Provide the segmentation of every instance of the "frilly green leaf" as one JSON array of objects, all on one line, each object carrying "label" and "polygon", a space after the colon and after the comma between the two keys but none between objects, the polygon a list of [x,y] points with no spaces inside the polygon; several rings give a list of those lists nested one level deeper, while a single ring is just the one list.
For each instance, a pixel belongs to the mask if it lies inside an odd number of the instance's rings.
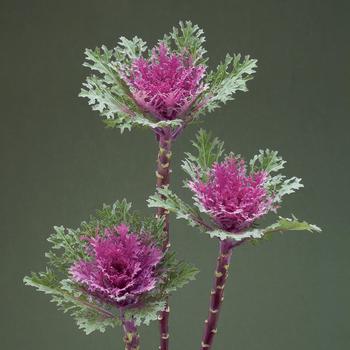
[{"label": "frilly green leaf", "polygon": [[212,71],[207,77],[206,82],[209,87],[203,98],[208,100],[205,109],[210,112],[220,107],[221,104],[225,104],[226,102],[234,99],[233,95],[239,91],[247,91],[246,83],[253,78],[253,75],[257,66],[257,59],[251,59],[250,56],[245,56],[241,61],[241,55],[239,54],[232,55],[227,54],[224,62],[220,63],[215,71]]},{"label": "frilly green leaf", "polygon": [[259,150],[259,154],[255,155],[249,162],[251,174],[252,173],[260,171],[264,171],[268,173],[269,177],[266,184],[267,189],[273,194],[274,202],[279,204],[282,200],[282,197],[288,194],[291,194],[295,192],[300,188],[304,187],[302,183],[300,178],[296,177],[287,178],[283,174],[272,175],[272,173],[277,172],[283,169],[286,162],[281,156],[279,156],[278,152],[267,149],[265,150]]},{"label": "frilly green leaf", "polygon": [[224,143],[217,138],[214,138],[211,133],[203,129],[200,129],[197,134],[195,139],[192,143],[196,150],[197,154],[186,153],[186,157],[182,164],[182,169],[189,175],[191,179],[195,179],[199,177],[204,180],[211,166],[220,159],[224,152]]},{"label": "frilly green leaf", "polygon": [[197,222],[193,219],[197,214],[196,209],[188,205],[183,201],[175,194],[170,190],[168,186],[163,186],[165,187],[158,188],[156,193],[148,198],[147,202],[149,207],[153,207],[156,208],[160,207],[170,211],[176,214],[176,218],[181,219],[186,219],[191,226],[197,226]]},{"label": "frilly green leaf", "polygon": [[255,241],[261,238],[264,238],[276,232],[297,231],[322,232],[321,230],[317,225],[310,224],[305,221],[300,221],[294,216],[291,218],[287,218],[279,217],[277,222],[265,228],[261,229],[257,228],[244,231],[240,233],[233,233],[221,230],[206,231],[212,239],[215,237],[221,240],[229,239],[233,239],[236,241],[240,241],[248,239]]},{"label": "frilly green leaf", "polygon": [[284,168],[285,160],[284,161],[280,155],[279,157],[278,151],[275,151],[267,149],[265,150],[259,150],[259,153],[252,158],[249,163],[251,172],[264,171],[268,172],[266,173],[276,172]]},{"label": "frilly green leaf", "polygon": [[169,47],[175,49],[175,52],[182,53],[187,53],[192,57],[193,63],[198,64],[205,64],[208,58],[205,58],[206,50],[203,46],[205,39],[203,30],[197,25],[193,25],[191,21],[179,21],[179,28],[174,26],[172,31],[164,36],[163,40],[167,45]]},{"label": "frilly green leaf", "polygon": [[142,324],[149,325],[151,321],[153,321],[157,320],[160,311],[164,310],[164,309],[166,305],[166,301],[156,301],[154,302],[148,303],[146,306],[140,309],[130,309],[125,312],[125,317],[128,319],[133,319],[136,325],[139,326]]},{"label": "frilly green leaf", "polygon": [[285,218],[280,216],[277,222],[269,226],[263,230],[264,234],[269,234],[274,232],[295,231],[305,231],[314,232],[318,233],[322,231],[319,227],[313,224],[309,224],[308,222],[299,220],[294,216],[291,217],[293,218]]},{"label": "frilly green leaf", "polygon": [[55,303],[64,313],[69,313],[75,320],[79,328],[83,330],[87,335],[94,331],[99,331],[104,332],[107,326],[113,326],[120,325],[120,320],[111,310],[111,306],[91,300],[81,291],[72,285],[69,285],[69,281],[64,280],[59,281],[55,273],[50,269],[46,269],[46,272],[34,273],[24,278],[25,285],[31,286],[42,292],[51,296],[51,301]]}]

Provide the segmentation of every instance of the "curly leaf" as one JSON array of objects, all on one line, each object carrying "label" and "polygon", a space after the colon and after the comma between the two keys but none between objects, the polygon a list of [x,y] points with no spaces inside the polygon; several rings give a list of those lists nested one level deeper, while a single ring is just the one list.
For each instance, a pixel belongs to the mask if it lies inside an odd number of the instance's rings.
[{"label": "curly leaf", "polygon": [[197,222],[193,218],[197,214],[196,210],[188,205],[183,201],[166,186],[158,188],[156,193],[148,198],[147,202],[149,207],[153,207],[156,208],[160,207],[170,211],[176,214],[176,218],[181,218],[187,220],[191,226],[197,226]]},{"label": "curly leaf", "polygon": [[55,303],[63,312],[68,313],[74,318],[79,328],[83,330],[87,335],[96,330],[104,332],[107,326],[113,326],[121,324],[117,316],[116,316],[110,311],[108,306],[89,299],[83,292],[72,285],[68,287],[68,284],[66,280],[58,281],[56,276],[51,270],[47,269],[46,272],[34,273],[24,278],[24,283],[29,286],[33,286],[39,291],[43,292],[51,296],[51,301]]},{"label": "curly leaf", "polygon": [[136,309],[130,309],[125,312],[125,317],[128,319],[132,319],[134,320],[136,325],[139,326],[142,324],[149,325],[151,321],[157,320],[158,319],[159,311],[160,313],[164,309],[166,305],[166,301],[154,301],[156,302],[149,303],[145,306],[139,309],[135,308]]},{"label": "curly leaf", "polygon": [[251,59],[246,55],[241,62],[241,55],[239,54],[232,56],[227,54],[224,62],[219,64],[215,72],[213,71],[207,76],[206,83],[208,84],[209,88],[205,95],[208,99],[208,102],[205,108],[210,112],[219,107],[221,103],[224,104],[228,101],[234,99],[233,96],[237,91],[247,91],[246,83],[253,78],[253,75],[257,66],[257,59]]},{"label": "curly leaf", "polygon": [[207,51],[203,46],[205,39],[203,30],[198,27],[198,25],[193,25],[191,21],[181,22],[180,20],[179,25],[180,28],[174,27],[172,31],[167,35],[165,35],[163,40],[169,48],[174,44],[176,52],[181,53],[187,53],[192,57],[193,63],[198,64],[204,64],[208,60],[204,56]]},{"label": "curly leaf", "polygon": [[321,230],[317,225],[310,224],[305,221],[300,221],[293,216],[292,218],[287,218],[279,217],[277,222],[265,228],[261,229],[255,229],[244,231],[240,233],[232,233],[220,230],[208,231],[207,232],[212,238],[216,237],[222,240],[229,239],[233,239],[237,241],[248,239],[253,239],[254,242],[258,239],[263,238],[275,232],[298,231],[321,232]]},{"label": "curly leaf", "polygon": [[291,217],[293,218],[289,218],[279,217],[279,220],[275,223],[271,225],[263,230],[264,234],[267,234],[275,232],[294,231],[303,231],[316,232],[318,233],[322,231],[318,226],[311,224],[310,224],[305,221],[300,221],[294,216]]},{"label": "curly leaf", "polygon": [[124,37],[120,37],[120,39],[118,43],[118,45],[115,49],[114,48],[117,61],[125,63],[129,62],[141,56],[143,52],[145,52],[147,48],[147,43],[140,38],[136,36],[130,40]]},{"label": "curly leaf", "polygon": [[282,169],[286,163],[281,156],[279,156],[277,151],[267,150],[259,150],[259,154],[255,155],[249,162],[250,168],[250,172],[253,173],[260,171],[264,171],[268,173],[269,177],[266,183],[266,187],[273,195],[274,203],[278,203],[282,201],[282,197],[288,194],[292,194],[292,193],[305,186],[301,183],[301,179],[297,177],[287,178],[283,175],[279,174],[273,176],[272,173],[277,172]]},{"label": "curly leaf", "polygon": [[111,62],[113,58],[113,50],[109,50],[104,44],[101,48],[95,48],[94,50],[90,49],[86,49],[85,52],[86,60],[82,65],[89,68],[93,71],[96,71],[104,75],[104,79],[109,83],[115,82],[116,75],[116,71],[111,66]]},{"label": "curly leaf", "polygon": [[285,165],[286,161],[282,159],[282,157],[278,155],[278,151],[274,151],[267,149],[265,150],[259,150],[259,153],[252,158],[249,163],[250,164],[250,168],[252,173],[259,171],[264,171],[268,173],[275,172],[276,172],[284,168],[284,163]]},{"label": "curly leaf", "polygon": [[[224,143],[217,138],[212,136],[212,134],[208,132],[203,129],[200,129],[196,136],[196,140],[192,141],[192,145],[196,148],[197,154],[186,153],[186,159],[182,163],[182,169],[189,175],[191,179],[197,179],[198,175],[203,181],[209,170],[214,163],[218,161],[223,154],[224,150],[223,147]],[[184,183],[187,185],[187,182]]]},{"label": "curly leaf", "polygon": [[182,261],[177,261],[175,260],[172,265],[175,267],[171,267],[169,275],[168,280],[164,287],[164,290],[167,294],[173,292],[182,287],[191,281],[194,280],[199,271],[197,268],[192,265],[186,263]]}]

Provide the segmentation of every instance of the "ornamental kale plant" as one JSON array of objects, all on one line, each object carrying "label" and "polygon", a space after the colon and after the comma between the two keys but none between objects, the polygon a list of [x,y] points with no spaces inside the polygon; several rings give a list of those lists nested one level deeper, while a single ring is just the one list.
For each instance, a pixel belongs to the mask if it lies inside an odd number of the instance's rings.
[{"label": "ornamental kale plant", "polygon": [[127,338],[138,348],[137,326],[143,323],[148,325],[151,320],[156,320],[160,311],[164,310],[166,296],[192,279],[198,271],[193,266],[177,260],[174,254],[168,250],[163,252],[162,248],[165,237],[163,229],[164,218],[144,217],[131,210],[131,204],[124,200],[105,206],[76,229],[67,229],[62,226],[54,228],[54,232],[47,238],[53,247],[46,255],[49,261],[48,266],[45,271],[24,278],[24,282],[51,296],[53,301],[65,312],[69,312],[75,319],[79,327],[88,334],[96,330],[103,331],[109,326],[123,325]]},{"label": "ornamental kale plant", "polygon": [[217,330],[218,318],[224,297],[223,295],[233,249],[246,242],[257,243],[259,239],[271,238],[272,233],[293,230],[306,230],[312,232],[319,232],[321,228],[303,221],[299,221],[296,217],[288,218],[279,217],[276,222],[264,228],[260,227],[258,220],[271,211],[276,212],[280,206],[283,196],[294,192],[303,186],[297,177],[288,178],[284,175],[278,173],[284,166],[285,162],[276,151],[262,150],[247,163],[238,155],[230,153],[224,157],[223,143],[218,138],[214,138],[204,130],[199,130],[196,141],[192,143],[198,151],[195,155],[188,153],[182,165],[183,170],[189,175],[189,179],[185,180],[184,185],[192,191],[194,204],[190,205],[182,200],[167,187],[158,188],[157,192],[149,198],[148,203],[150,207],[162,207],[176,214],[177,218],[183,218],[191,225],[219,240],[219,250],[215,272],[213,287],[210,293],[210,305],[201,344],[201,350],[210,349]]},{"label": "ornamental kale plant", "polygon": [[110,49],[104,46],[93,50],[87,49],[85,66],[93,71],[84,84],[79,96],[87,98],[93,110],[97,111],[107,127],[130,131],[133,127],[143,127],[152,131],[158,144],[157,166],[155,182],[156,192],[148,198],[148,206],[156,208],[156,215],[146,218],[131,210],[131,205],[125,199],[105,206],[74,230],[56,226],[48,239],[53,248],[46,254],[48,265],[44,271],[25,277],[24,282],[51,296],[51,300],[62,310],[71,314],[79,327],[88,334],[96,330],[103,331],[109,326],[123,326],[125,349],[136,350],[140,348],[138,326],[159,320],[160,350],[169,350],[169,295],[196,277],[197,270],[193,266],[177,259],[171,249],[169,233],[170,226],[169,217],[170,212],[219,242],[219,250],[209,308],[200,349],[205,350],[211,349],[217,328],[232,251],[244,243],[255,243],[271,237],[274,233],[294,230],[321,231],[318,227],[297,219],[278,217],[275,223],[261,228],[261,219],[271,212],[276,214],[285,195],[290,194],[303,187],[298,177],[288,178],[280,173],[285,163],[276,151],[262,150],[248,162],[234,152],[224,155],[223,142],[201,129],[193,143],[197,153],[187,153],[181,167],[189,175],[184,184],[193,194],[193,204],[186,203],[170,189],[172,143],[181,135],[185,128],[207,112],[212,112],[233,98],[237,91],[247,91],[246,83],[252,78],[257,61],[246,56],[228,54],[215,70],[209,71],[202,29],[188,21],[168,33],[152,48],[148,49],[145,42],[136,36],[131,40],[121,37],[116,48]]}]

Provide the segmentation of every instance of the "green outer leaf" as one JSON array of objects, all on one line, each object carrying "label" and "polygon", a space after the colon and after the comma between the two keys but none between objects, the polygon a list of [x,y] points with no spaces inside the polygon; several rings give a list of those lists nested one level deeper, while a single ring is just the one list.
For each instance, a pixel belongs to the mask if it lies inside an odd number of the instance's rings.
[{"label": "green outer leaf", "polygon": [[141,309],[128,309],[125,313],[125,317],[128,319],[132,319],[134,320],[136,325],[139,326],[142,324],[149,325],[151,321],[157,320],[158,318],[159,312],[160,312],[165,309],[166,303],[163,299],[163,301],[157,301],[149,303],[144,307]]},{"label": "green outer leaf", "polygon": [[188,53],[191,57],[194,64],[205,64],[207,60],[204,56],[207,51],[203,46],[205,39],[203,30],[198,27],[198,25],[193,25],[191,21],[179,21],[179,27],[181,28],[174,27],[171,33],[165,35],[162,41],[165,42],[168,47],[174,48],[176,53]]},{"label": "green outer leaf", "polygon": [[164,293],[168,294],[173,292],[189,283],[190,281],[195,280],[197,274],[198,274],[199,270],[195,267],[182,261],[175,260],[172,264],[176,267],[172,271],[170,270],[168,281],[164,287]]},{"label": "green outer leaf", "polygon": [[266,186],[269,191],[273,194],[274,202],[277,203],[281,203],[283,195],[291,194],[305,186],[301,183],[301,179],[297,177],[287,178],[283,175],[279,174],[273,176],[272,173],[277,172],[282,169],[286,163],[281,156],[279,156],[277,151],[267,150],[259,150],[259,154],[255,155],[249,162],[250,168],[250,172],[253,173],[260,171],[264,171],[268,173],[269,177]]},{"label": "green outer leaf", "polygon": [[264,229],[264,234],[267,234],[275,232],[280,232],[293,230],[302,231],[302,230],[312,232],[319,232],[323,231],[317,226],[313,224],[310,224],[305,221],[300,221],[294,216],[291,217],[293,218],[289,218],[279,217],[279,220],[275,223]]},{"label": "green outer leaf", "polygon": [[83,293],[72,286],[69,286],[67,280],[58,281],[56,275],[48,268],[46,272],[36,273],[32,273],[31,276],[25,276],[24,281],[25,285],[32,286],[38,290],[46,294],[51,295],[51,301],[57,304],[57,306],[65,312],[68,312],[75,320],[79,328],[83,330],[87,334],[97,330],[104,332],[107,326],[111,326],[113,327],[120,324],[118,317],[111,312],[109,306],[95,303],[88,300]]},{"label": "green outer leaf", "polygon": [[[294,177],[286,179],[285,179],[284,175],[280,178],[284,180],[281,183],[277,184],[275,183],[273,190],[275,196],[274,197],[274,202],[281,202],[284,195],[291,194],[295,192],[299,189],[304,187],[304,186],[301,182],[301,178]],[[274,178],[270,179],[273,180]]]},{"label": "green outer leaf", "polygon": [[159,128],[170,127],[176,127],[180,126],[184,123],[181,119],[167,120],[162,120],[157,122],[153,122],[149,119],[145,118],[142,114],[138,114],[132,117],[132,122],[137,125],[149,127],[153,129]]},{"label": "green outer leaf", "polygon": [[[205,129],[200,129],[196,136],[196,140],[192,141],[192,145],[196,148],[197,154],[186,153],[186,158],[182,164],[182,169],[189,175],[191,179],[195,179],[199,176],[204,180],[209,170],[213,164],[218,161],[223,154],[224,150],[224,143],[217,138],[214,138],[211,133],[204,130]],[[185,186],[187,186],[187,182],[185,182]]]},{"label": "green outer leaf", "polygon": [[219,230],[207,231],[205,232],[212,238],[218,238],[221,240],[229,239],[233,239],[237,241],[240,241],[244,239],[250,238],[259,239],[257,238],[262,238],[263,234],[262,230],[255,229],[237,234],[221,230],[217,229]]},{"label": "green outer leaf", "polygon": [[168,186],[163,186],[165,187],[158,188],[156,193],[148,198],[147,202],[149,207],[153,207],[156,208],[160,207],[170,211],[176,214],[176,218],[180,219],[181,218],[187,220],[191,226],[198,226],[197,222],[192,218],[198,215],[196,209],[189,206],[170,190]]},{"label": "green outer leaf", "polygon": [[114,49],[116,58],[124,63],[126,63],[138,58],[147,50],[147,43],[140,38],[139,39],[136,35],[130,40],[122,36],[118,42],[118,46]]},{"label": "green outer leaf", "polygon": [[113,83],[116,77],[116,72],[113,68],[110,63],[113,58],[113,50],[109,50],[104,44],[101,48],[95,48],[94,50],[90,49],[86,49],[85,52],[86,60],[83,64],[83,66],[89,68],[93,71],[99,72],[104,75],[105,81],[108,83]]},{"label": "green outer leaf", "polygon": [[216,237],[222,240],[227,239],[234,239],[238,241],[249,238],[256,240],[262,238],[275,232],[296,231],[322,232],[321,230],[317,225],[310,224],[305,221],[300,221],[293,216],[292,218],[287,218],[279,217],[277,222],[265,228],[261,229],[255,229],[242,232],[243,233],[236,234],[220,230],[208,231],[207,232],[212,238]]},{"label": "green outer leaf", "polygon": [[253,173],[259,171],[265,171],[269,173],[274,172],[276,172],[284,168],[284,163],[285,165],[286,161],[282,159],[282,157],[278,155],[278,151],[275,151],[267,149],[265,150],[259,150],[259,153],[252,158],[249,163],[250,165],[251,173]]},{"label": "green outer leaf", "polygon": [[227,54],[224,62],[220,63],[215,71],[210,72],[207,77],[206,82],[209,88],[203,97],[203,100],[207,99],[208,101],[204,109],[208,110],[210,112],[221,106],[219,104],[224,104],[228,101],[234,99],[233,96],[237,91],[247,91],[246,83],[254,77],[251,76],[255,73],[255,69],[257,66],[257,59],[252,59],[248,56],[245,56],[241,62],[241,54],[235,54],[231,56]]}]

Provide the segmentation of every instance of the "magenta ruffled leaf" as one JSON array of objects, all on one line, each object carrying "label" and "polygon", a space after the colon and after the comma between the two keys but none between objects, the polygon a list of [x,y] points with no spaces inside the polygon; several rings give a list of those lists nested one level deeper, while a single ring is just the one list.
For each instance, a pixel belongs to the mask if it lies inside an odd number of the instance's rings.
[{"label": "magenta ruffled leaf", "polygon": [[69,271],[74,281],[83,285],[87,292],[109,303],[119,306],[129,306],[137,303],[142,294],[151,291],[157,284],[157,279],[156,268],[159,264],[163,256],[161,249],[156,246],[151,242],[147,242],[147,237],[133,232],[128,232],[129,228],[123,223],[121,225],[107,229],[101,234],[89,239],[88,244],[86,248],[90,259],[77,261],[71,267]]},{"label": "magenta ruffled leaf", "polygon": [[265,187],[268,175],[267,173],[262,171],[248,176],[244,161],[236,158],[227,158],[223,163],[215,163],[209,173],[207,181],[197,180],[189,182],[190,189],[194,192],[194,196],[196,203],[202,211],[212,217],[219,227],[225,231],[238,233],[252,226],[255,221],[268,213],[273,208],[272,204],[273,200]]},{"label": "magenta ruffled leaf", "polygon": [[124,79],[129,86],[135,100],[142,110],[159,120],[169,120],[180,119],[184,117],[197,97],[206,87],[202,80],[206,69],[206,67],[202,65],[197,66],[192,63],[192,59],[182,54],[171,53],[163,42],[152,50],[152,55],[148,60],[142,57],[135,59],[132,63],[131,67],[124,66]]}]

